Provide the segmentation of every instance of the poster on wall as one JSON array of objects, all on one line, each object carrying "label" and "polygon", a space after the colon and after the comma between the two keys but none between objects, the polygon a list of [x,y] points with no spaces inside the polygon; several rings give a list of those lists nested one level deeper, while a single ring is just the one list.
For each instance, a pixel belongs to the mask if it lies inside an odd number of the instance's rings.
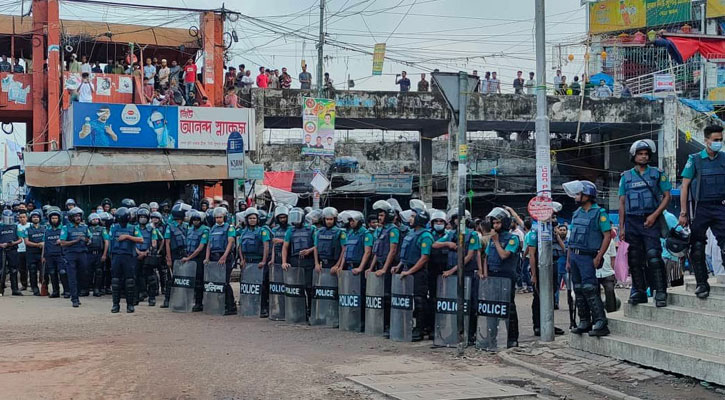
[{"label": "poster on wall", "polygon": [[302,155],[321,156],[334,156],[335,140],[334,134],[335,130],[335,101],[328,99],[321,99],[306,97],[303,100],[302,120],[303,126],[303,142]]},{"label": "poster on wall", "polygon": [[133,93],[133,84],[132,77],[128,76],[119,76],[118,78],[119,82],[117,90],[118,93],[126,93],[130,94]]},{"label": "poster on wall", "polygon": [[645,0],[603,0],[589,5],[590,9],[590,33],[594,34],[599,33],[624,30],[639,28],[646,26],[646,7]]},{"label": "poster on wall", "polygon": [[111,96],[111,87],[112,89],[111,79],[107,77],[97,77],[96,82],[96,94],[103,96]]}]

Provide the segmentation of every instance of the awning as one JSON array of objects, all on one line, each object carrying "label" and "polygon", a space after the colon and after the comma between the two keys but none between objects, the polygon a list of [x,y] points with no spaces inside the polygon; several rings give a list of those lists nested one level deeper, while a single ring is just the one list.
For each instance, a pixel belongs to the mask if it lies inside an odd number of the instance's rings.
[{"label": "awning", "polygon": [[720,59],[725,58],[725,39],[721,38],[685,37],[668,36],[667,38],[655,40],[655,46],[667,47],[669,53],[675,62],[679,64],[684,63],[696,53],[700,53],[702,57],[709,59]]},{"label": "awning", "polygon": [[226,155],[220,152],[198,153],[172,153],[168,155],[155,152],[97,152],[71,150],[67,151],[41,152],[24,152],[27,185],[34,187],[49,187],[112,184],[125,184],[143,182],[166,181],[222,180],[227,179]]}]

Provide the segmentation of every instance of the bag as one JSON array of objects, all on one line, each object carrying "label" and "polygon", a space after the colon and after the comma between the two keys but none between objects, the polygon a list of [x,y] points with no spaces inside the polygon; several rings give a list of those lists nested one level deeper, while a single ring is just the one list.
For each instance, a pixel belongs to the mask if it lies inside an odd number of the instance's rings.
[{"label": "bag", "polygon": [[629,274],[628,260],[627,258],[628,252],[628,248],[629,244],[624,241],[620,241],[618,247],[614,265],[614,270],[617,281],[621,282],[625,282]]}]

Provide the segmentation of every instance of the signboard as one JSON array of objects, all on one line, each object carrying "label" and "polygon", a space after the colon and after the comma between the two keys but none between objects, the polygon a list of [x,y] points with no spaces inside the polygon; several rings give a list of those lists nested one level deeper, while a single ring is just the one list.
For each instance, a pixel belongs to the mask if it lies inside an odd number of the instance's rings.
[{"label": "signboard", "polygon": [[373,177],[373,181],[375,185],[375,192],[379,194],[392,194],[407,195],[412,194],[412,190],[413,176],[409,174],[375,174]]},{"label": "signboard", "polygon": [[373,62],[372,75],[382,75],[382,72],[384,61],[386,47],[386,43],[377,43],[374,47],[373,58]]},{"label": "signboard", "polygon": [[249,180],[255,180],[264,181],[264,165],[260,164],[252,164],[246,167],[246,174],[245,178]]},{"label": "signboard", "polygon": [[690,21],[692,18],[691,14],[692,4],[691,0],[646,0],[646,18],[647,26],[663,25]]},{"label": "signboard", "polygon": [[725,16],[725,0],[707,0],[706,9],[706,18],[714,18],[718,17]]},{"label": "signboard", "polygon": [[320,173],[316,173],[313,178],[311,182],[312,187],[314,188],[316,192],[320,193],[324,193],[326,191],[330,184],[329,180]]},{"label": "signboard", "polygon": [[655,74],[653,77],[653,85],[654,85],[653,89],[655,92],[670,91],[675,92],[675,80],[673,74]]},{"label": "signboard", "polygon": [[243,139],[240,133],[235,131],[230,134],[227,141],[227,162],[228,178],[233,179],[243,179],[245,176],[244,160],[245,156]]},{"label": "signboard", "polygon": [[590,5],[590,33],[594,34],[599,33],[632,29],[646,27],[646,7],[645,0],[603,0]]},{"label": "signboard", "polygon": [[528,208],[527,209],[529,214],[534,220],[539,221],[546,221],[550,219],[553,214],[552,199],[547,197],[538,196],[533,198],[532,198],[528,204]]},{"label": "signboard", "polygon": [[254,109],[241,109],[165,106],[105,103],[86,103],[74,102],[69,110],[69,119],[64,124],[64,138],[72,138],[71,147],[142,148],[186,149],[209,150],[226,150],[229,134],[236,131],[243,135],[245,150],[255,149],[254,120]]},{"label": "signboard", "polygon": [[321,156],[334,156],[335,107],[335,101],[328,99],[319,99],[308,97],[303,98],[302,120],[303,128],[303,144],[302,155]]}]

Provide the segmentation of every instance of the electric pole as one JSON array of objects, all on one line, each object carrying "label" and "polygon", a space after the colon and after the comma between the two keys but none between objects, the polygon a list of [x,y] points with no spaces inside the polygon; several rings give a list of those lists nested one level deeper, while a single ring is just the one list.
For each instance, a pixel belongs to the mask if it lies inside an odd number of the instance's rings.
[{"label": "electric pole", "polygon": [[[537,92],[537,111],[535,123],[536,141],[537,196],[548,199],[548,206],[551,207],[551,179],[549,123],[547,106],[546,85],[545,12],[544,0],[535,0],[535,16],[536,64],[538,79]],[[540,300],[541,342],[550,342],[554,340],[554,323],[553,319],[554,289],[552,262],[552,225],[550,220],[545,221],[540,220],[538,224],[538,281]]]},{"label": "electric pole", "polygon": [[317,88],[318,98],[323,98],[323,48],[325,39],[324,35],[324,18],[325,0],[320,0],[320,8],[319,31],[318,54],[317,77]]}]

